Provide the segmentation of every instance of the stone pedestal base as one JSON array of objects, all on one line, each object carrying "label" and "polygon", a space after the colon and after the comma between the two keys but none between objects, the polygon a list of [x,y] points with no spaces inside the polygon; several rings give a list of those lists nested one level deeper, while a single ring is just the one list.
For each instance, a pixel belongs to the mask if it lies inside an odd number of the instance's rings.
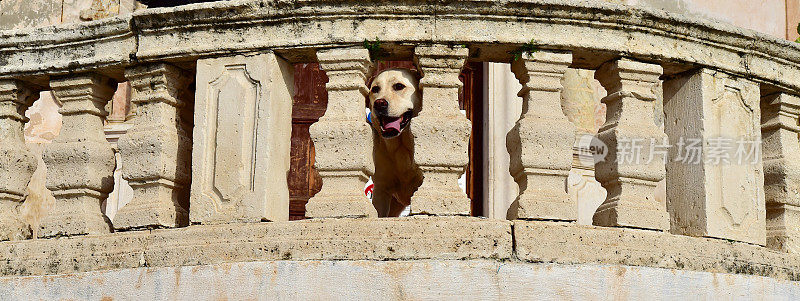
[{"label": "stone pedestal base", "polygon": [[621,178],[619,184],[609,185],[605,187],[612,195],[615,191],[625,191],[625,194],[619,194],[614,198],[608,199],[598,207],[593,219],[593,225],[615,226],[663,230],[667,230],[670,226],[668,213],[664,208],[664,204],[659,204],[655,198],[657,182],[643,181],[635,179],[625,178]]},{"label": "stone pedestal base", "polygon": [[368,173],[372,173],[371,162],[371,138],[365,146],[365,137],[370,137],[371,129],[361,120],[337,120],[325,117],[311,126],[310,133],[315,145],[316,153],[316,160],[315,165],[323,181],[321,189],[316,195],[309,200],[306,206],[306,216],[310,218],[363,217],[377,217],[377,212],[370,201],[365,195],[363,188],[368,180]]},{"label": "stone pedestal base", "polygon": [[377,211],[365,196],[363,189],[366,179],[358,175],[344,175],[340,176],[332,175],[328,175],[325,180],[322,190],[309,200],[306,206],[306,217],[311,218],[361,217],[377,217]]},{"label": "stone pedestal base", "polygon": [[[469,215],[471,210],[471,201],[458,185],[458,179],[463,172],[463,168],[435,168],[421,167],[425,176],[423,183],[411,198],[410,211],[412,215],[421,214],[450,215]],[[429,169],[427,173],[425,169]]]},{"label": "stone pedestal base", "polygon": [[29,239],[31,236],[31,229],[25,222],[21,220],[19,211],[20,203],[12,200],[0,200],[0,241]]},{"label": "stone pedestal base", "polygon": [[766,222],[767,228],[767,237],[766,241],[767,247],[792,253],[800,253],[800,207],[787,204],[775,204],[775,206],[771,206],[767,208],[767,218]]},{"label": "stone pedestal base", "polygon": [[[119,230],[126,229],[149,228],[170,228],[187,226],[189,223],[188,216],[188,212],[179,204],[180,200],[184,200],[189,196],[183,192],[167,185],[155,184],[142,184],[130,183],[132,188],[136,191],[134,199],[119,210],[113,223],[115,228]],[[146,202],[138,201],[135,199],[146,199],[152,201]]]},{"label": "stone pedestal base", "polygon": [[524,190],[531,192],[521,194],[509,209],[509,217],[523,219],[558,220],[563,220],[572,221],[577,220],[578,216],[577,200],[570,197],[566,190],[565,178],[568,176],[568,172],[556,171],[550,171],[557,174],[537,174],[534,172],[529,172],[536,175],[536,181],[526,180],[519,183],[528,187]]},{"label": "stone pedestal base", "polygon": [[48,215],[39,223],[38,238],[47,238],[61,236],[84,235],[94,235],[105,234],[111,232],[111,224],[107,217],[101,213],[99,200],[107,197],[104,195],[96,195],[94,191],[80,192],[82,195],[78,196],[60,195],[53,194],[56,198],[56,202]]}]

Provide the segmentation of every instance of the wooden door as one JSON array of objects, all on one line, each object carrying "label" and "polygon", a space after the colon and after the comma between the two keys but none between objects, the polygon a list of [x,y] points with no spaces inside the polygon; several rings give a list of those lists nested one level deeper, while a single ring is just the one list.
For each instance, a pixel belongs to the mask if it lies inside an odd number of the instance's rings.
[{"label": "wooden door", "polygon": [[[290,220],[304,219],[305,205],[310,198],[321,189],[321,179],[313,166],[314,160],[314,147],[309,134],[309,126],[315,122],[324,114],[327,104],[327,93],[325,89],[325,83],[329,80],[316,63],[295,65],[295,94],[293,102],[291,148],[291,163],[288,178],[290,197]],[[483,151],[482,147],[483,135],[482,126],[485,116],[483,110],[483,63],[469,63],[462,72],[460,78],[464,84],[464,88],[459,96],[460,108],[467,111],[467,117],[472,121],[473,127],[472,136],[470,140],[470,163],[467,169],[467,193],[472,201],[472,212],[475,217],[482,213],[483,184],[482,168],[483,164]],[[378,70],[396,67],[403,68],[416,69],[411,61],[383,61],[378,64]]]},{"label": "wooden door", "polygon": [[319,174],[313,166],[315,154],[313,144],[310,138],[309,127],[323,115],[327,106],[327,93],[324,86],[328,79],[324,72],[319,69],[319,65],[315,63],[309,64],[296,64],[294,77],[295,95],[293,99],[292,118],[291,150],[290,154],[291,160],[288,181],[290,196],[290,220],[304,219],[305,205],[309,198],[318,192],[321,187],[321,180]]},{"label": "wooden door", "polygon": [[466,192],[472,201],[471,212],[472,216],[481,216],[483,213],[484,185],[484,152],[483,147],[485,122],[487,117],[484,111],[483,79],[484,75],[483,63],[467,63],[459,77],[464,86],[459,96],[459,100],[460,108],[466,111],[467,118],[472,122],[472,131],[469,143],[469,164],[466,170]]}]

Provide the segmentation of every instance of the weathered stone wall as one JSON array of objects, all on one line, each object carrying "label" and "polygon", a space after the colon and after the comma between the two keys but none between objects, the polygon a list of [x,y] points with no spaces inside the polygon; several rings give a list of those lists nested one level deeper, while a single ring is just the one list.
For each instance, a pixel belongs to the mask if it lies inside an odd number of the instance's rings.
[{"label": "weathered stone wall", "polygon": [[796,41],[800,37],[800,33],[798,27],[800,27],[800,0],[786,0],[787,17],[786,18],[786,31],[787,39],[792,41]]},{"label": "weathered stone wall", "polygon": [[794,40],[791,36],[787,36],[787,29],[794,29],[800,19],[796,18],[799,0],[666,0],[606,0],[613,2],[650,7],[703,18],[718,20],[778,37]]},{"label": "weathered stone wall", "polygon": [[768,300],[774,299],[793,300],[800,298],[800,283],[763,277],[639,267],[583,264],[571,265],[492,261],[488,260],[422,260],[418,261],[274,261],[220,264],[186,267],[144,268],[40,277],[12,278],[0,278],[0,298],[7,300],[55,299],[106,300],[300,300],[309,299],[332,300],[603,300],[728,300],[735,299]]},{"label": "weathered stone wall", "polygon": [[121,14],[128,14],[140,7],[135,0],[0,0],[0,30],[28,28],[93,20],[97,20],[106,17]]}]

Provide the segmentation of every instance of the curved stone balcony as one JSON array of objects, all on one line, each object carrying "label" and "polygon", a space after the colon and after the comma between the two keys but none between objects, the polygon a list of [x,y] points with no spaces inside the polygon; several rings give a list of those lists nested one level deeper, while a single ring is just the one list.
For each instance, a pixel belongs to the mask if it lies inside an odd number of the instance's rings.
[{"label": "curved stone balcony", "polygon": [[[693,279],[695,285],[779,295],[800,293],[800,183],[800,45],[736,27],[643,8],[583,1],[548,0],[384,1],[279,1],[241,0],[149,9],[126,16],[79,24],[0,32],[0,240],[0,287],[48,287],[37,276],[75,287],[89,286],[51,275],[78,273],[89,279],[136,278],[136,268],[166,275],[164,269],[220,276],[219,267],[236,270],[219,280],[232,285],[250,269],[275,268],[279,280],[299,271],[375,271],[373,290],[405,284],[407,298],[428,294],[399,269],[473,296],[528,296],[532,280],[557,289],[570,285],[545,278],[567,275],[628,283],[641,276],[664,280]],[[459,73],[466,62],[507,62],[522,86],[523,114],[508,137],[511,171],[521,190],[506,219],[469,217],[470,200],[456,185],[467,163],[470,125],[458,109]],[[372,131],[363,120],[366,83],[378,60],[412,60],[421,72],[422,110],[413,121],[415,160],[426,179],[413,197],[409,217],[379,218],[361,189],[374,172]],[[562,79],[567,69],[591,69],[606,92],[607,116],[595,138],[608,148],[607,156],[592,167],[608,196],[587,225],[578,224],[578,201],[565,191],[577,130],[561,110]],[[323,189],[306,205],[309,220],[289,221],[288,180],[294,64],[317,62],[329,78],[327,112],[311,129]],[[53,210],[32,228],[18,212],[38,161],[23,140],[24,113],[43,90],[52,90],[64,119],[61,133],[42,153],[48,171],[46,185],[56,199]],[[132,185],[134,198],[110,221],[99,207],[114,185],[115,154],[102,133],[106,107],[117,82],[129,81],[133,87],[134,125],[119,141],[123,177]],[[734,163],[701,161],[688,164],[665,159],[681,156],[674,147],[664,151],[650,146],[683,145],[693,138],[705,154],[718,153],[720,144],[750,143],[751,161]],[[640,297],[669,292],[669,283],[656,283]],[[621,288],[612,285],[593,288],[587,297]],[[725,274],[726,284],[710,283],[710,274]],[[648,162],[627,159],[633,149]],[[657,186],[666,185],[666,197],[657,197]],[[448,279],[447,272],[467,276]],[[334,278],[331,285],[349,286]]]}]

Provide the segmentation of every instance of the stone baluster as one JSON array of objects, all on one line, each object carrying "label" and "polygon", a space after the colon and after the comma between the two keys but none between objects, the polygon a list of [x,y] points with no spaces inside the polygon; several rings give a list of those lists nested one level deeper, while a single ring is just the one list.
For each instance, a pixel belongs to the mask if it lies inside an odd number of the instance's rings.
[{"label": "stone baluster", "polygon": [[777,93],[764,97],[761,102],[762,110],[762,126],[764,177],[766,208],[766,243],[768,247],[795,253],[800,253],[800,142],[798,138],[800,134],[799,118],[800,114],[800,97],[784,93]]},{"label": "stone baluster", "polygon": [[38,98],[39,93],[17,80],[0,80],[0,142],[0,194],[0,241],[25,239],[31,237],[31,228],[21,220],[19,208],[25,198],[27,186],[37,166],[37,157],[26,147],[23,130],[24,125],[28,120],[24,114],[27,109]]},{"label": "stone baluster", "polygon": [[420,88],[422,95],[422,110],[410,123],[409,128],[414,138],[414,160],[420,168],[424,177],[423,183],[411,198],[411,214],[448,215],[470,215],[471,201],[458,185],[458,180],[469,161],[468,147],[471,130],[471,122],[459,111],[458,94],[463,85],[459,78],[460,71],[463,67],[469,52],[467,48],[434,45],[416,47],[414,51],[417,66],[421,72]]},{"label": "stone baluster", "polygon": [[115,166],[115,157],[112,148],[105,138],[103,131],[103,121],[107,113],[104,108],[107,102],[112,98],[114,91],[111,79],[98,74],[86,73],[55,78],[50,82],[56,101],[61,107],[58,112],[63,115],[61,133],[52,143],[46,146],[43,157],[48,169],[46,184],[47,188],[52,191],[56,201],[50,213],[43,218],[39,226],[38,237],[65,236],[110,233],[110,222],[101,210],[101,203],[113,189],[113,174]]},{"label": "stone baluster", "polygon": [[666,195],[672,233],[688,235],[713,237],[762,245],[766,243],[766,217],[763,167],[760,148],[761,135],[760,90],[758,84],[749,80],[708,69],[701,69],[681,74],[664,83],[664,98],[665,130],[671,140],[670,159],[667,165],[667,180]]},{"label": "stone baluster", "polygon": [[523,87],[518,94],[523,100],[523,115],[509,134],[507,146],[511,157],[510,170],[520,188],[520,195],[509,210],[509,219],[540,219],[573,221],[577,219],[578,208],[576,200],[571,200],[566,190],[566,181],[573,162],[573,146],[575,138],[575,127],[564,114],[561,107],[561,81],[572,60],[571,54],[546,51],[539,51],[531,54],[526,53],[511,64],[511,68]]},{"label": "stone baluster", "polygon": [[597,210],[594,216],[594,224],[604,226],[620,226],[662,230],[669,229],[669,219],[665,204],[656,200],[655,193],[657,183],[665,177],[664,153],[650,151],[651,142],[662,144],[667,135],[656,124],[655,106],[659,95],[656,89],[660,88],[660,77],[663,71],[661,66],[629,60],[624,58],[604,63],[594,74],[609,94],[601,100],[608,106],[606,123],[600,128],[598,138],[607,145],[609,151],[604,161],[596,163],[596,177],[608,191],[607,199]]},{"label": "stone baluster", "polygon": [[369,177],[374,171],[374,165],[372,159],[372,131],[364,120],[364,100],[368,92],[366,84],[367,74],[372,66],[368,51],[362,48],[344,48],[317,51],[317,56],[321,69],[325,71],[330,81],[325,85],[328,91],[328,106],[324,115],[310,127],[310,134],[315,146],[316,154],[315,166],[319,172],[323,183],[321,189],[306,205],[306,216],[312,218],[347,217],[377,217],[377,211],[363,192],[363,188]]},{"label": "stone baluster", "polygon": [[136,106],[137,116],[134,120],[134,126],[118,142],[122,160],[123,172],[122,177],[129,182],[134,191],[132,200],[118,211],[114,220],[115,230],[188,226],[188,192],[191,150],[190,127],[181,117],[181,111],[186,110],[187,101],[181,98],[186,95],[191,78],[186,76],[182,70],[169,64],[158,63],[149,65],[137,66],[126,70],[126,76],[131,83],[133,89],[131,102]]}]

